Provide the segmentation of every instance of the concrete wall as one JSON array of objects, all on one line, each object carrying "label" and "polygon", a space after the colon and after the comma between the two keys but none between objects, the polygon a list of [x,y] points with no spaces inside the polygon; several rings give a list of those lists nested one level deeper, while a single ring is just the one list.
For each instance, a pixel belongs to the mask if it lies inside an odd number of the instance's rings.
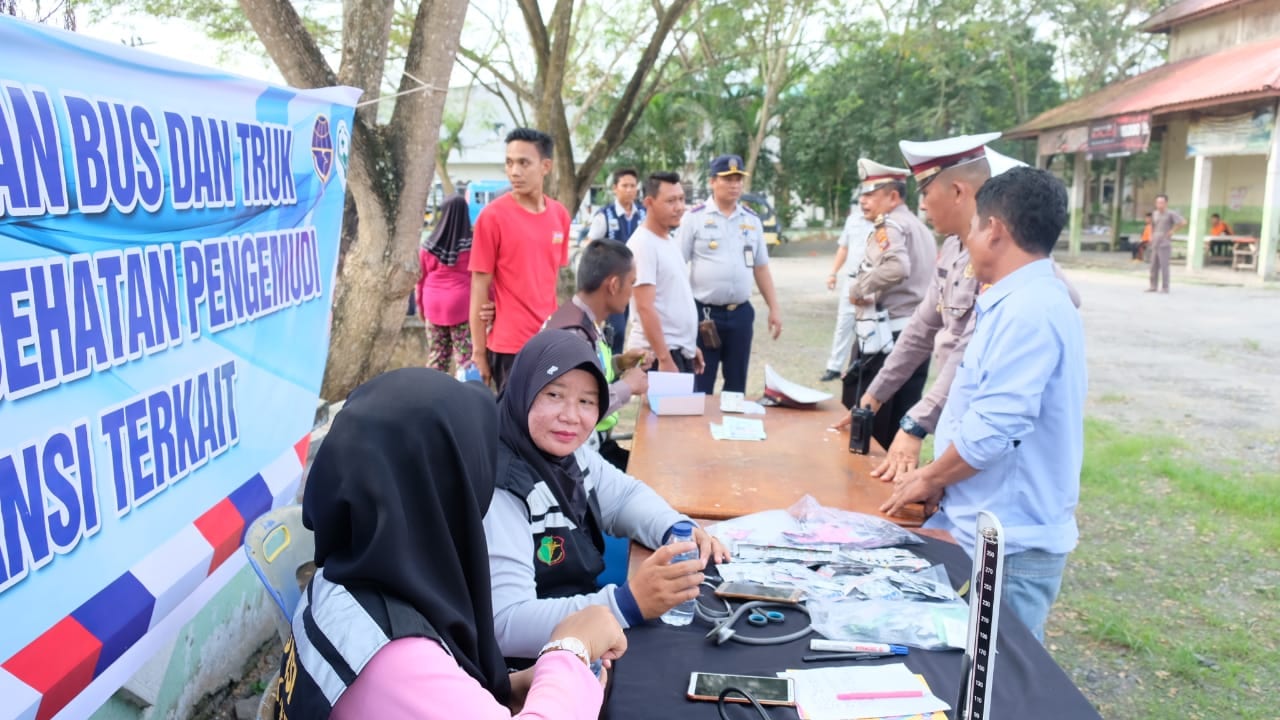
[{"label": "concrete wall", "polygon": [[1223,12],[1174,28],[1171,32],[1168,60],[1172,62],[1215,52],[1237,45],[1280,35],[1280,0],[1261,0],[1228,9]]},{"label": "concrete wall", "polygon": [[91,716],[92,720],[181,720],[190,716],[193,706],[205,696],[240,678],[246,662],[267,641],[277,636],[274,623],[279,611],[266,594],[255,572],[246,564],[177,635],[174,641],[161,650],[127,685]]},{"label": "concrete wall", "polygon": [[[1262,218],[1264,184],[1267,159],[1265,155],[1221,156],[1213,158],[1211,184],[1209,198],[1209,213],[1220,213],[1229,224],[1245,223],[1259,224]],[[1183,117],[1169,123],[1164,137],[1162,163],[1164,170],[1163,191],[1170,197],[1170,206],[1189,218],[1195,159],[1186,157],[1186,148],[1190,117]],[[1233,194],[1238,197],[1240,208],[1232,210]]]}]

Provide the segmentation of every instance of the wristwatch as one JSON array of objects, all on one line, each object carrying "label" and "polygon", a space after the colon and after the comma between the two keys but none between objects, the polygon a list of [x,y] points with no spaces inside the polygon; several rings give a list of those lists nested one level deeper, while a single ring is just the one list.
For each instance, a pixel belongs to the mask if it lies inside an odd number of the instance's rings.
[{"label": "wristwatch", "polygon": [[908,434],[919,439],[923,439],[929,432],[917,423],[909,416],[904,415],[899,424],[901,429]]},{"label": "wristwatch", "polygon": [[591,666],[591,660],[585,643],[579,639],[574,637],[566,637],[558,640],[553,640],[545,644],[538,653],[539,657],[551,651],[567,651],[572,653],[580,659],[585,664]]}]

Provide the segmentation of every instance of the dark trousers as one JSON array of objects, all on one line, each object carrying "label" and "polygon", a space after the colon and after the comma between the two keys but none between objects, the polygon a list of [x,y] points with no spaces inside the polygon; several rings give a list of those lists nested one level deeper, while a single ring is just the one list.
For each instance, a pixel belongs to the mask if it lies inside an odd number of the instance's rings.
[{"label": "dark trousers", "polygon": [[[873,437],[887,450],[898,430],[900,421],[922,396],[928,373],[929,362],[926,358],[896,393],[883,404],[875,416],[873,426]],[[867,356],[855,356],[848,371],[843,378],[842,400],[846,408],[853,408],[870,385],[888,357],[885,352]],[[894,332],[895,340],[898,334]]]},{"label": "dark trousers", "polygon": [[607,331],[609,343],[613,354],[618,355],[623,352],[626,338],[626,331],[629,314],[629,309],[621,313],[609,315],[606,320]]},{"label": "dark trousers", "polygon": [[725,306],[706,305],[698,301],[696,305],[699,320],[703,319],[707,309],[715,324],[721,343],[718,349],[707,348],[699,336],[698,345],[704,355],[705,369],[701,375],[695,376],[695,392],[714,393],[718,369],[723,365],[724,382],[721,391],[745,392],[745,387],[752,343],[755,314],[751,302],[745,302],[730,310]]},{"label": "dark trousers", "polygon": [[514,362],[515,354],[501,353],[491,351],[487,351],[487,356],[490,367],[491,381],[495,392],[501,392],[504,388],[511,369]]}]

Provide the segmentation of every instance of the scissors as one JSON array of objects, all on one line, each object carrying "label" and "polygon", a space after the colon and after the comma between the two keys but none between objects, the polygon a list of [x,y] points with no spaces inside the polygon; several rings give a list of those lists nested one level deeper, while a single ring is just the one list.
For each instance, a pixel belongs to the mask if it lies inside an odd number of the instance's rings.
[{"label": "scissors", "polygon": [[748,623],[754,626],[765,626],[771,622],[776,623],[784,623],[785,617],[781,611],[767,610],[764,611],[753,611],[748,617]]}]

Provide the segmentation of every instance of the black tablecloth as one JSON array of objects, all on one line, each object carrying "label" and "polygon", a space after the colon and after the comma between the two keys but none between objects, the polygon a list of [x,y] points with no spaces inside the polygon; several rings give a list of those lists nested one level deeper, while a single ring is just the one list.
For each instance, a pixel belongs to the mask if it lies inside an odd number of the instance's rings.
[{"label": "black tablecloth", "polygon": [[[807,638],[779,646],[754,646],[733,642],[718,646],[703,637],[711,628],[705,621],[696,620],[687,627],[672,627],[656,621],[628,631],[629,650],[615,665],[603,717],[612,720],[639,718],[718,718],[715,702],[691,701],[685,698],[691,671],[773,676],[779,669],[833,667],[837,662],[803,663],[802,656],[809,653]],[[1077,720],[1101,717],[1045,650],[1006,606],[1001,612],[990,717],[996,720],[1023,718]],[[905,658],[857,662],[885,664],[903,661],[914,671],[924,675],[933,693],[954,706],[961,679],[962,651],[930,652],[913,648]],[[944,563],[956,588],[971,576],[971,566],[966,554],[957,545],[926,538],[927,543],[910,549],[936,563]],[[796,718],[794,708],[771,708],[771,718]],[[789,613],[786,624],[771,626],[767,632],[784,635],[794,629]],[[742,621],[736,628],[745,635],[764,635],[767,630],[750,626]],[[731,708],[731,717],[755,717],[745,707]]]}]

